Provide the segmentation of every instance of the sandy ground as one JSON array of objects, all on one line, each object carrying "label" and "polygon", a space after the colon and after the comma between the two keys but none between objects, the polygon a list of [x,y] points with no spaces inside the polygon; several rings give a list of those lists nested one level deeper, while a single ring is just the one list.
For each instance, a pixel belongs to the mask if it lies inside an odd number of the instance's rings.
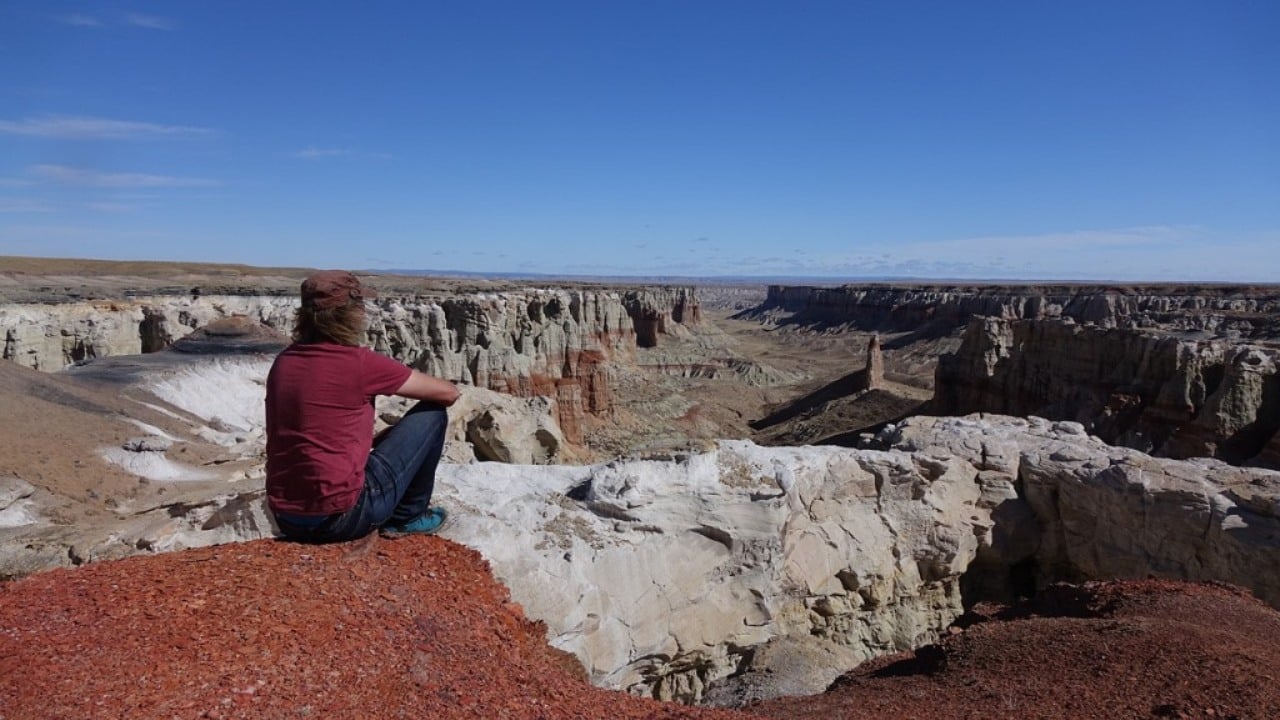
[{"label": "sandy ground", "polygon": [[141,478],[137,472],[106,461],[103,453],[121,451],[127,441],[152,434],[137,422],[188,440],[173,449],[171,455],[194,469],[225,459],[222,448],[187,437],[185,424],[143,403],[164,405],[155,398],[131,388],[76,378],[67,374],[47,374],[0,361],[0,402],[7,410],[0,414],[0,438],[4,438],[5,452],[0,454],[0,477],[19,478],[48,493],[54,522],[75,523],[113,514],[120,503],[145,498],[165,490]]}]

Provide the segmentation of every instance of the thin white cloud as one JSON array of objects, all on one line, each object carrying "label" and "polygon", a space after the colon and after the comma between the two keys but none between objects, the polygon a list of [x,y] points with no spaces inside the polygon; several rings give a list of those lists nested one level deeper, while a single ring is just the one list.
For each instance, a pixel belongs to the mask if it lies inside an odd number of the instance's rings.
[{"label": "thin white cloud", "polygon": [[32,180],[28,179],[0,177],[0,187],[28,187],[35,184]]},{"label": "thin white cloud", "polygon": [[68,25],[80,27],[98,27],[102,25],[101,21],[92,16],[81,14],[71,14],[73,15],[59,16],[55,18],[57,22]]},{"label": "thin white cloud", "polygon": [[87,204],[88,209],[107,214],[126,214],[134,212],[138,207],[122,203],[104,202],[94,202]]},{"label": "thin white cloud", "polygon": [[31,166],[30,173],[35,177],[60,184],[107,188],[139,188],[206,187],[220,185],[217,181],[211,179],[134,173],[103,173],[95,170],[48,164]]},{"label": "thin white cloud", "polygon": [[189,126],[167,125],[146,122],[128,121],[96,117],[51,115],[42,117],[30,117],[19,120],[0,120],[0,134],[63,139],[101,140],[122,139],[139,139],[161,137],[203,135],[211,133],[212,129]]},{"label": "thin white cloud", "polygon": [[335,157],[349,156],[353,154],[351,150],[346,148],[329,148],[323,147],[309,146],[294,153],[294,157],[302,159],[317,159]]},{"label": "thin white cloud", "polygon": [[343,147],[308,146],[291,154],[294,158],[309,160],[343,157],[382,160],[386,160],[392,158],[390,154],[378,152],[365,152]]},{"label": "thin white cloud", "polygon": [[133,26],[147,29],[162,30],[171,30],[176,26],[173,21],[155,16],[136,13],[127,13],[124,17],[125,23]]},{"label": "thin white cloud", "polygon": [[53,211],[53,207],[42,201],[23,198],[0,198],[0,213],[12,214],[23,213],[45,213]]}]

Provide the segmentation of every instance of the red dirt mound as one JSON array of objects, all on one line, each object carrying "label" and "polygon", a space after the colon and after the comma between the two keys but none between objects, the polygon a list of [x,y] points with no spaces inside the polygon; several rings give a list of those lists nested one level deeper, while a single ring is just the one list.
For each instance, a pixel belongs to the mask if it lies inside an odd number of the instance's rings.
[{"label": "red dirt mound", "polygon": [[824,695],[767,702],[736,712],[689,708],[592,688],[571,658],[545,645],[543,627],[526,619],[477,553],[439,538],[413,537],[392,541],[377,538],[329,547],[264,541],[135,558],[51,571],[0,586],[0,719],[20,718],[606,718],[821,718],[1280,718],[1280,687],[1274,677],[1280,662],[1280,614],[1234,588],[1155,581],[1059,586],[1032,604],[1014,608],[981,606],[938,645],[868,663],[842,678]]},{"label": "red dirt mound", "polygon": [[1053,587],[1032,605],[1018,608],[979,607],[965,630],[956,629],[941,644],[867,663],[841,678],[822,696],[770,701],[746,709],[773,718],[1010,718],[1112,719],[1117,718],[1214,718],[1260,719],[1280,717],[1280,687],[1275,678],[1280,662],[1280,614],[1244,592],[1227,586],[1150,580]]},{"label": "red dirt mound", "polygon": [[270,540],[126,559],[43,573],[0,586],[0,717],[7,718],[597,718],[742,718],[734,713],[690,708],[593,688],[575,676],[582,668],[545,644],[543,628],[525,619],[477,553],[439,538],[413,537],[390,541],[373,537],[351,544],[313,547]]}]

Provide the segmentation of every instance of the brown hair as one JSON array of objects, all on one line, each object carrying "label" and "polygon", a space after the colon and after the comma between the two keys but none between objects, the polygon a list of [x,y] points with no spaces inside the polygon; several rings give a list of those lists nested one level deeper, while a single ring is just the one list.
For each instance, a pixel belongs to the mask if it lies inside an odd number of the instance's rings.
[{"label": "brown hair", "polygon": [[351,346],[362,346],[366,333],[366,317],[362,300],[354,299],[346,304],[334,308],[318,309],[305,302],[296,312],[292,336],[296,343],[312,343],[327,342]]}]

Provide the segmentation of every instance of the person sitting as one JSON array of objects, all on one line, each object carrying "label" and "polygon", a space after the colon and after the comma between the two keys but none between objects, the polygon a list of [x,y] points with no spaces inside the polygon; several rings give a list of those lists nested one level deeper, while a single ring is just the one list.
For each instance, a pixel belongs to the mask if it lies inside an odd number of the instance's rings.
[{"label": "person sitting", "polygon": [[[361,345],[369,325],[366,304],[377,295],[350,272],[329,270],[315,273],[304,280],[293,331],[293,342],[277,356],[267,377],[265,402],[267,447],[266,482],[268,505],[284,537],[311,542],[334,542],[360,538],[379,528],[386,534],[435,533],[447,519],[444,508],[430,506],[448,420],[445,408],[459,399],[459,389],[452,383],[423,373]],[[373,439],[374,398],[382,394],[420,400],[397,424]]]}]

